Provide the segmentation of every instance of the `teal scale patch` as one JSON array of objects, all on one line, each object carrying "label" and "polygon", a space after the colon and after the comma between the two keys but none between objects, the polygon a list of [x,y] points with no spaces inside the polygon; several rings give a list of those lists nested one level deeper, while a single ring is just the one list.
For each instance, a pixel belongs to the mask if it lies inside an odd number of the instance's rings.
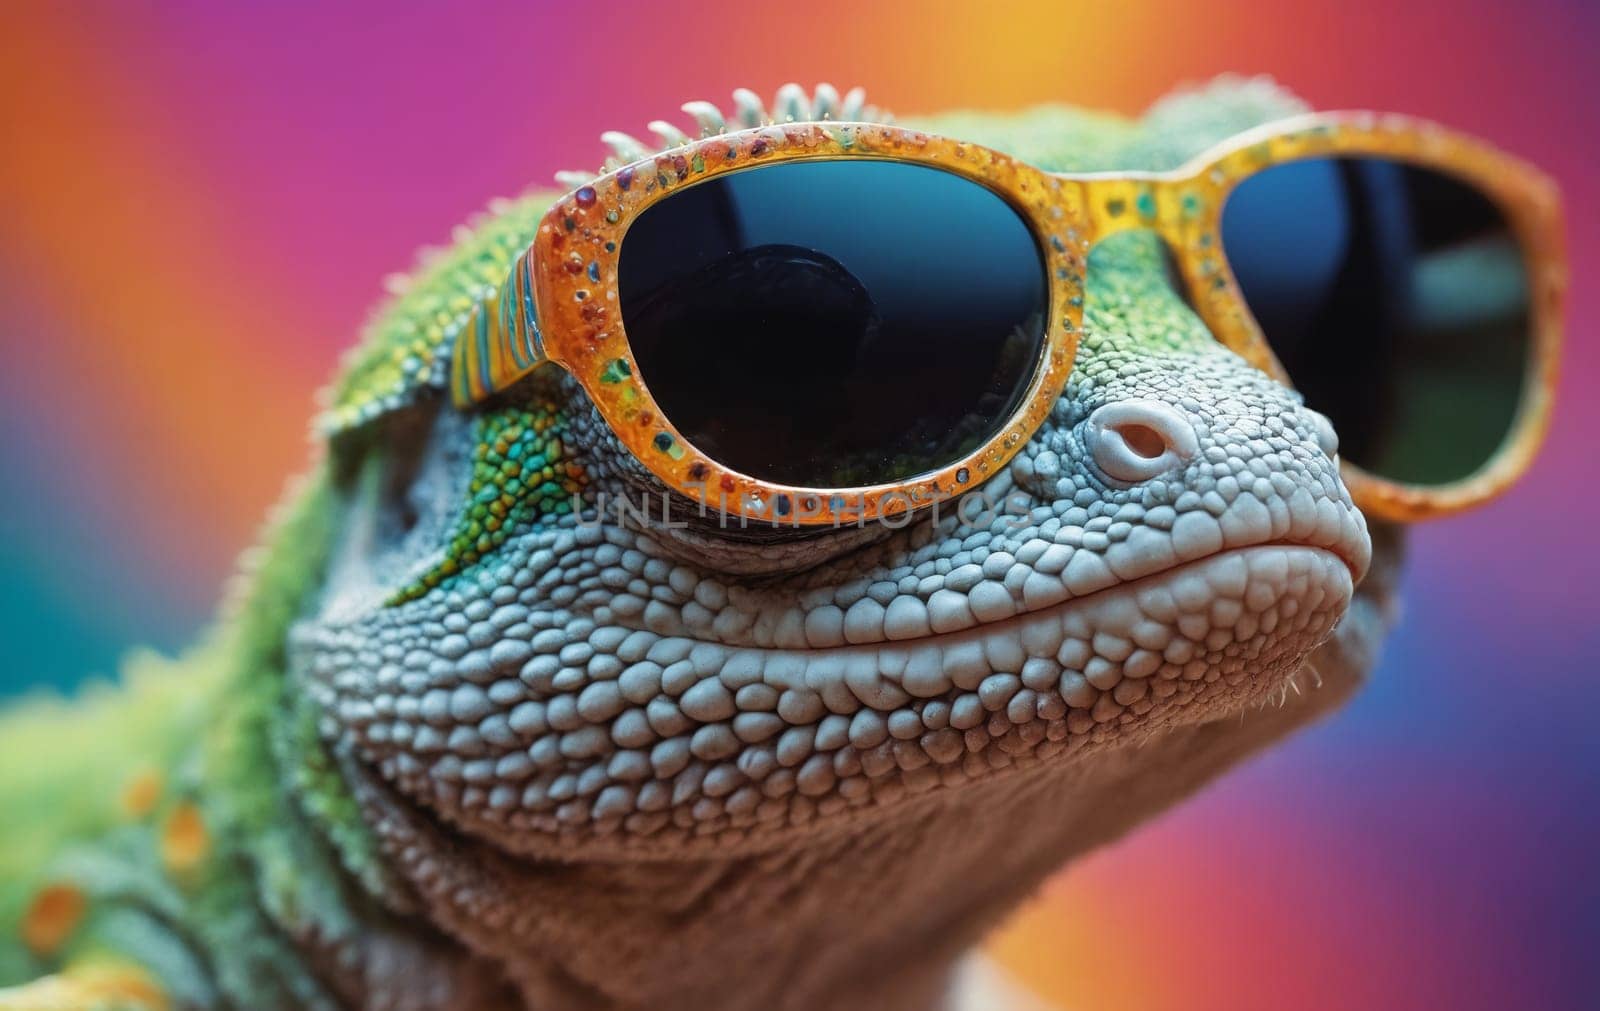
[{"label": "teal scale patch", "polygon": [[540,518],[569,514],[587,479],[580,465],[568,455],[566,445],[567,417],[558,404],[543,398],[486,412],[477,422],[476,446],[466,506],[441,562],[390,600],[391,605],[414,601],[458,574],[464,573],[504,543],[516,529]]}]

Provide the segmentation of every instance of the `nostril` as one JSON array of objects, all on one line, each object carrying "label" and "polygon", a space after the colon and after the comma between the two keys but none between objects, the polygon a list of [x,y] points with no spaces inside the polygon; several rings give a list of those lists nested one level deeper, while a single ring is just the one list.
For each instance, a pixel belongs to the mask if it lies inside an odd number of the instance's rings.
[{"label": "nostril", "polygon": [[1168,404],[1152,400],[1128,400],[1105,405],[1093,412],[1085,424],[1084,441],[1096,467],[1110,480],[1131,484],[1149,480],[1184,463],[1197,453],[1198,443],[1193,427],[1183,413]]},{"label": "nostril", "polygon": [[1147,459],[1159,458],[1167,449],[1166,442],[1158,432],[1144,424],[1130,423],[1118,427],[1117,431],[1131,450],[1140,457]]}]

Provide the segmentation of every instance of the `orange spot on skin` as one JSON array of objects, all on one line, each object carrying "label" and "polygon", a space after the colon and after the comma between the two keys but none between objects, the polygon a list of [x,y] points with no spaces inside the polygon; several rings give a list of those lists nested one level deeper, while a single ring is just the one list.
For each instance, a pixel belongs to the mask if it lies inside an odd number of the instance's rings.
[{"label": "orange spot on skin", "polygon": [[169,873],[179,874],[194,870],[209,852],[209,836],[198,808],[194,803],[185,801],[174,808],[163,828],[160,841],[161,858]]},{"label": "orange spot on skin", "polygon": [[37,955],[48,956],[55,954],[63,946],[80,924],[87,909],[87,901],[82,891],[73,884],[57,883],[47,886],[38,892],[22,918],[21,935],[25,945]]},{"label": "orange spot on skin", "polygon": [[147,817],[154,809],[160,798],[164,784],[162,775],[158,769],[147,767],[135,773],[125,785],[120,800],[121,808],[129,819],[141,819]]}]

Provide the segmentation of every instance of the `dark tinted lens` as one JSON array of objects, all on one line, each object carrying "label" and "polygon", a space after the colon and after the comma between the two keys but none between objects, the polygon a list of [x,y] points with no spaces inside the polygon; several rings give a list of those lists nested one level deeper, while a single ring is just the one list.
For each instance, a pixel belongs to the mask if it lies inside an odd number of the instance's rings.
[{"label": "dark tinted lens", "polygon": [[1042,256],[1027,224],[1004,199],[973,181],[934,168],[863,160],[793,162],[729,174],[675,193],[645,211],[624,236],[619,271],[622,315],[640,375],[666,415],[700,450],[726,466],[773,482],[815,487],[847,487],[896,481],[949,464],[988,439],[1013,413],[1040,357],[1048,299]]},{"label": "dark tinted lens", "polygon": [[1465,478],[1489,460],[1510,429],[1519,402],[1530,343],[1528,287],[1523,254],[1499,209],[1477,189],[1437,171],[1379,159],[1348,158],[1304,161],[1273,167],[1242,182],[1223,209],[1222,242],[1243,294],[1269,342],[1309,404],[1332,417],[1345,458],[1384,478],[1419,484],[1442,484]]}]

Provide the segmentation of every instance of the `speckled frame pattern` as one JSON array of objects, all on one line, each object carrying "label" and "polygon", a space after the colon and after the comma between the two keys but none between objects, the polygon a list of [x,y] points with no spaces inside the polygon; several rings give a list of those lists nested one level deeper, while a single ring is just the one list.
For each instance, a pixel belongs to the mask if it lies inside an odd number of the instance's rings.
[{"label": "speckled frame pattern", "polygon": [[[503,391],[550,361],[573,374],[622,443],[668,486],[714,509],[754,519],[810,524],[852,523],[895,515],[972,490],[999,471],[1039,427],[1066,383],[1080,336],[1088,252],[1099,240],[1127,229],[1152,229],[1170,245],[1197,309],[1219,341],[1285,383],[1286,375],[1245,304],[1221,246],[1219,224],[1226,197],[1243,179],[1277,164],[1330,155],[1371,155],[1427,166],[1460,178],[1484,192],[1504,211],[1522,246],[1529,266],[1533,328],[1527,384],[1513,427],[1498,452],[1477,473],[1451,485],[1421,487],[1386,481],[1344,461],[1342,470],[1357,505],[1378,518],[1407,521],[1455,512],[1504,491],[1527,467],[1545,432],[1556,378],[1567,270],[1558,191],[1538,170],[1475,139],[1410,117],[1345,111],[1284,119],[1233,137],[1171,173],[1051,174],[984,147],[889,125],[833,122],[783,123],[707,137],[617,169],[564,196],[544,215],[532,244],[516,259],[505,282],[479,302],[456,339],[451,366],[452,399],[464,409]],[[726,467],[687,441],[658,407],[630,354],[616,280],[621,246],[630,223],[658,200],[717,175],[795,159],[888,159],[938,167],[983,184],[1007,200],[1029,222],[1048,270],[1050,308],[1040,361],[1017,410],[985,444],[947,466],[900,483],[851,488],[809,488],[772,484]]]}]

